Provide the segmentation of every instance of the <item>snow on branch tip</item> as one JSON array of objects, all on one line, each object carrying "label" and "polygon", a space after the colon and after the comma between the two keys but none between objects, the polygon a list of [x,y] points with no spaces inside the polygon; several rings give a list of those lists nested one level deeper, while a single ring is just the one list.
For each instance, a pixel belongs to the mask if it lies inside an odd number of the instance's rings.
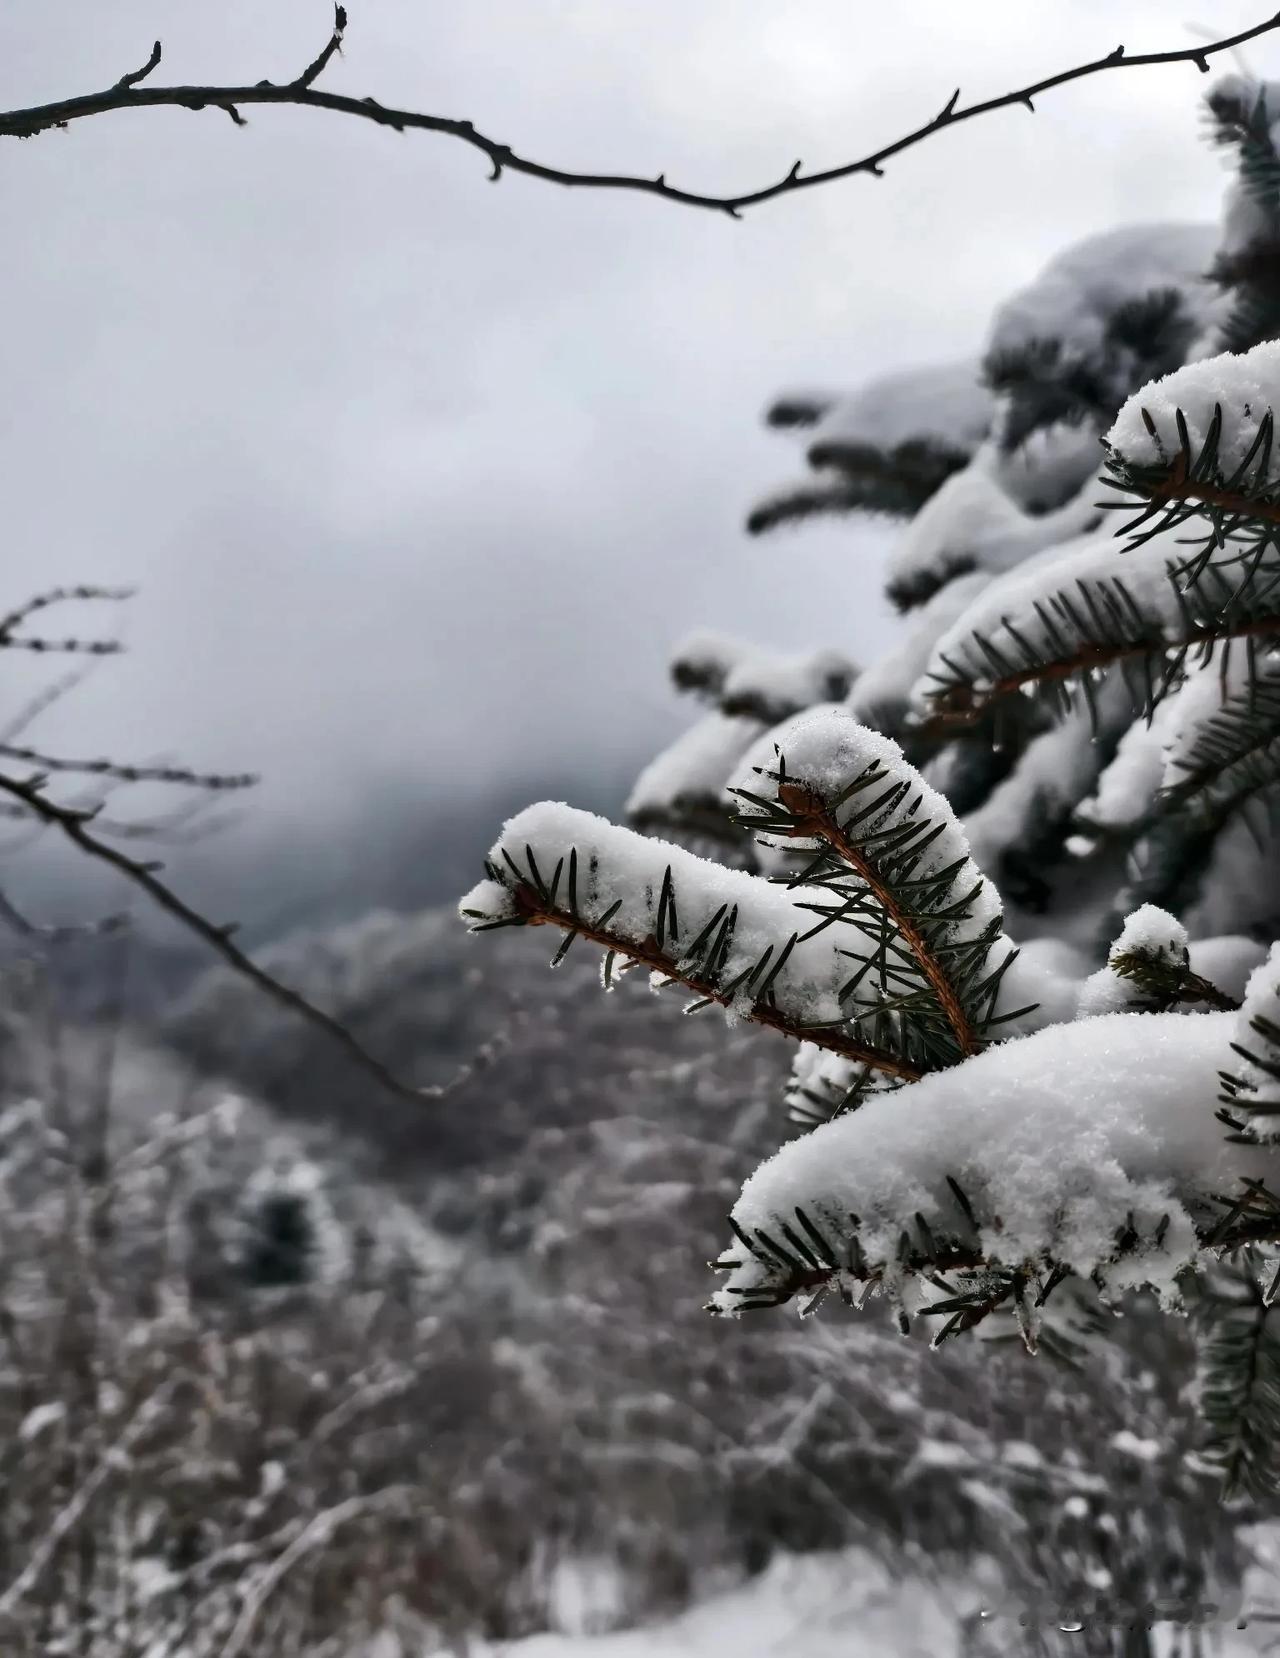
[{"label": "snow on branch tip", "polygon": [[1220,1249],[1280,1231],[1280,1204],[1266,1187],[1280,1176],[1280,1151],[1226,1135],[1211,1106],[1238,1015],[1121,1012],[1054,1025],[916,1082],[904,1103],[891,1093],[871,1094],[853,1111],[784,1146],[748,1180],[732,1213],[733,1242],[717,1265],[725,1277],[710,1305],[718,1313],[737,1313],[836,1291],[852,1303],[878,1291],[894,1302],[904,1327],[912,1317],[941,1318],[936,1340],[958,1332],[1002,1307],[1015,1312],[1032,1349],[1045,1305],[1067,1277],[1085,1280],[1113,1299],[1139,1286],[1155,1291],[1167,1307],[1181,1305],[1183,1277]]},{"label": "snow on branch tip", "polygon": [[556,962],[579,936],[604,947],[607,986],[622,961],[694,993],[694,1007],[720,1005],[730,1017],[750,1019],[886,1073],[910,1079],[1039,1022],[1036,982],[1002,929],[999,896],[970,859],[963,835],[943,798],[927,787],[893,742],[860,726],[844,708],[831,707],[796,717],[749,749],[730,784],[744,824],[768,846],[785,848],[791,860],[774,881],[729,868],[556,802],[532,806],[506,824],[486,863],[486,877],[461,903],[460,912],[478,931],[514,925],[553,925],[565,934]]}]

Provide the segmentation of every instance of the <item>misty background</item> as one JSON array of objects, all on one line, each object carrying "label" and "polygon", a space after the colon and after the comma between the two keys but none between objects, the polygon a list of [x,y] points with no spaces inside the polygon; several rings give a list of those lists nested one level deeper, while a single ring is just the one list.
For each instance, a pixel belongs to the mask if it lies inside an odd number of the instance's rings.
[{"label": "misty background", "polygon": [[[5,395],[0,405],[5,607],[52,583],[136,582],[132,606],[83,621],[122,627],[130,654],[104,663],[37,731],[54,751],[263,773],[226,831],[169,860],[198,901],[267,935],[301,921],[448,899],[468,882],[502,815],[540,793],[615,808],[638,765],[688,721],[664,681],[669,645],[699,622],[784,648],[833,644],[867,661],[895,626],[879,592],[884,530],[836,523],[752,542],[741,529],[748,503],[796,464],[759,413],[781,385],[858,383],[878,371],[977,353],[993,306],[1072,240],[1136,218],[1215,219],[1223,166],[1196,134],[1202,76],[1181,65],[1096,77],[945,134],[867,177],[772,202],[737,222],[633,195],[563,190],[510,174],[491,186],[484,158],[454,142],[308,110],[253,108],[239,131],[218,111],[151,110],[107,116],[4,148]],[[1218,0],[1204,20],[1152,3],[870,7],[834,0],[651,0],[642,8],[579,0],[473,0],[451,7],[359,0],[325,86],[462,118],[528,156],[565,167],[656,173],[702,191],[734,191],[862,154],[929,116],[953,91],[979,99],[1107,51],[1172,48],[1257,21],[1249,0]],[[326,40],[333,12],[324,2],[48,0],[0,11],[0,105],[21,106],[111,84],[164,40],[157,82],[234,82],[296,75]],[[91,875],[41,848],[6,877],[58,917],[83,909]],[[0,662],[9,707],[41,684],[41,663]],[[1268,39],[1247,50],[1252,68],[1275,74],[1280,49]]]}]

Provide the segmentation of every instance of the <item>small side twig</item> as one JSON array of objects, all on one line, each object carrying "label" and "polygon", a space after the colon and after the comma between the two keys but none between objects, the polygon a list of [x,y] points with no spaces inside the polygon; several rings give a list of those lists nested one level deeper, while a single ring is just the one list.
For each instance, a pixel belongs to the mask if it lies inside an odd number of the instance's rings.
[{"label": "small side twig", "polygon": [[371,1053],[342,1022],[263,969],[234,942],[232,926],[218,926],[201,914],[158,878],[159,864],[140,861],[100,839],[90,828],[96,814],[93,809],[83,810],[57,803],[44,792],[42,778],[22,780],[0,772],[0,791],[22,804],[36,820],[59,831],[71,843],[94,860],[106,864],[147,893],[154,903],[184,928],[207,944],[227,965],[282,1006],[325,1032],[351,1059],[392,1093],[416,1101],[440,1096],[441,1090],[419,1089],[407,1084]]}]

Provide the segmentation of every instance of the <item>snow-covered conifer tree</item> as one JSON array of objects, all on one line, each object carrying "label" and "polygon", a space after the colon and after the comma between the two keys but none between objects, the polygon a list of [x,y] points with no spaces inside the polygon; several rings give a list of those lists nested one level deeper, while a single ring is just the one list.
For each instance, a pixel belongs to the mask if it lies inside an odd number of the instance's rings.
[{"label": "snow-covered conifer tree", "polygon": [[800,1134],[750,1177],[732,1213],[713,1310],[737,1314],[800,1299],[888,1297],[904,1330],[924,1319],[939,1341],[1011,1317],[1029,1349],[1138,1289],[1204,1314],[1207,1448],[1234,1484],[1260,1489],[1280,1484],[1280,1415],[1268,1314],[1280,1275],[1280,466],[1274,430],[1280,403],[1280,87],[1232,75],[1208,94],[1212,134],[1237,163],[1222,225],[1134,225],[1077,244],[1000,307],[971,361],[887,376],[852,394],[791,390],[772,405],[769,423],[804,433],[807,471],[764,496],[747,522],[760,535],[823,513],[874,512],[902,525],[888,560],[888,592],[905,623],[887,656],[860,672],[836,650],[785,658],[701,632],[678,645],[672,676],[706,711],[637,781],[627,829],[557,803],[533,806],[506,824],[461,912],[475,928],[548,925],[561,935],[556,962],[578,937],[601,948],[604,988],[634,969],[733,1020],[752,1020],[799,1043],[787,1102]]}]

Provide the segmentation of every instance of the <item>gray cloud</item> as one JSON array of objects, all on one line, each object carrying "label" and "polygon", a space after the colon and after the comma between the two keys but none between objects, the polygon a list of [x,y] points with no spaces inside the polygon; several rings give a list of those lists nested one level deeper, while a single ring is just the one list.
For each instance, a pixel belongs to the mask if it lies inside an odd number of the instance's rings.
[{"label": "gray cloud", "polygon": [[[749,543],[739,528],[749,499],[790,465],[786,446],[758,429],[759,408],[780,383],[856,381],[884,367],[975,350],[992,306],[1069,239],[1132,218],[1215,216],[1222,170],[1196,134],[1201,77],[1179,69],[1109,75],[945,136],[868,179],[780,202],[737,224],[634,197],[565,192],[514,177],[489,186],[481,159],[448,141],[394,134],[306,111],[256,110],[245,132],[214,113],[146,112],[91,121],[0,152],[7,224],[5,394],[0,406],[5,598],[60,580],[137,580],[127,662],[107,665],[47,729],[63,746],[141,755],[178,750],[194,763],[261,769],[267,776],[238,855],[286,833],[311,846],[399,803],[424,817],[469,788],[582,768],[613,774],[682,723],[662,673],[671,638],[700,621],[786,645],[830,643],[870,655],[892,626],[878,592],[880,529],[839,527]],[[1163,4],[988,5],[976,31],[973,10],[940,0],[869,13],[842,0],[652,0],[637,8],[589,0],[476,0],[446,8],[405,0],[357,0],[333,85],[470,118],[526,151],[571,165],[659,170],[706,188],[746,186],[789,166],[838,160],[912,124],[959,84],[976,97],[1104,49],[1184,43]],[[46,2],[0,14],[0,100],[14,105],[107,83],[141,60],[159,31],[171,79],[280,77],[297,70],[323,39],[331,11],[321,0]],[[1222,31],[1255,21],[1256,6],[1220,0],[1212,21]],[[31,684],[30,665],[3,662],[6,699]]]}]

